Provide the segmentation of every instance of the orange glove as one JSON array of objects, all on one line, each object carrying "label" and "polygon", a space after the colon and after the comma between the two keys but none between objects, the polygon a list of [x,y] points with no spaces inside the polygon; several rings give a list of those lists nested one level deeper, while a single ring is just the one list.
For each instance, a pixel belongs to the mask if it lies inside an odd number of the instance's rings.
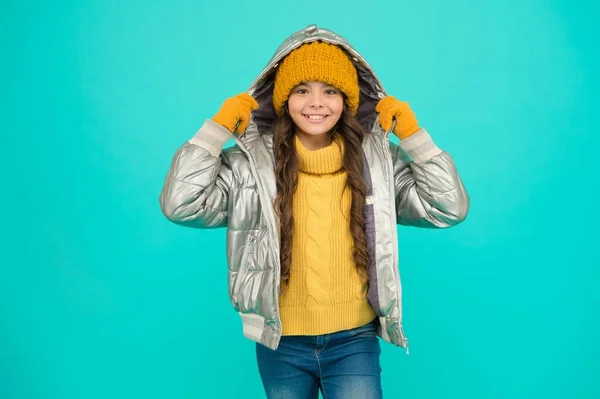
[{"label": "orange glove", "polygon": [[242,134],[248,126],[252,110],[257,110],[259,106],[256,100],[248,94],[244,92],[233,97],[226,99],[223,103],[219,111],[213,116],[212,120],[228,129],[232,133],[234,132]]},{"label": "orange glove", "polygon": [[415,133],[420,129],[416,118],[408,103],[400,101],[390,95],[380,100],[376,106],[375,110],[379,113],[379,122],[382,128],[387,132],[392,126],[392,120],[396,118],[396,124],[393,133],[401,139],[405,139]]}]

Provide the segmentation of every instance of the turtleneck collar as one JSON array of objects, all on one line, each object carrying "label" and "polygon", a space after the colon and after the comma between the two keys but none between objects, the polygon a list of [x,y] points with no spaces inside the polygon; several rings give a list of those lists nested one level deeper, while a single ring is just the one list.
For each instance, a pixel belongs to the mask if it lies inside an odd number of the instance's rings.
[{"label": "turtleneck collar", "polygon": [[344,141],[337,133],[333,139],[332,143],[328,146],[318,150],[311,150],[305,147],[297,136],[295,136],[295,141],[298,160],[298,167],[301,172],[320,175],[327,174],[331,174],[339,171],[342,167],[342,163],[344,152]]}]

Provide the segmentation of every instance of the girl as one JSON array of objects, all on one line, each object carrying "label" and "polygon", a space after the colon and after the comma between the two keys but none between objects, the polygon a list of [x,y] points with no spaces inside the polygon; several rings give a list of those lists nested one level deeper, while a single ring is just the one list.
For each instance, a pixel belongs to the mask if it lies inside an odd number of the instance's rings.
[{"label": "girl", "polygon": [[[283,43],[246,93],[227,99],[220,108],[174,156],[160,199],[162,212],[170,220],[181,225],[200,228],[227,227],[227,248],[230,300],[242,319],[244,336],[256,342],[257,363],[268,398],[318,398],[319,388],[325,398],[381,398],[379,338],[409,350],[402,326],[401,287],[399,275],[396,224],[442,228],[454,226],[466,218],[469,200],[451,156],[437,147],[426,130],[420,127],[408,104],[386,95],[380,82],[363,57],[341,36],[313,25],[294,34]],[[390,132],[400,138],[400,147],[388,141]],[[222,147],[232,136],[237,145],[223,151]]]}]

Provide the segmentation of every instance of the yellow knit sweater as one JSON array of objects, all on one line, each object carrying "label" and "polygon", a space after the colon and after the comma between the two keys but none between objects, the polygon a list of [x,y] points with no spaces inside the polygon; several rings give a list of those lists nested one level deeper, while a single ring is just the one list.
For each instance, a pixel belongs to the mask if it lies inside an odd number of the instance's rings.
[{"label": "yellow knit sweater", "polygon": [[347,173],[342,168],[344,146],[342,138],[336,137],[332,145],[316,151],[309,150],[296,138],[299,172],[297,189],[293,202],[294,232],[289,285],[280,297],[280,313],[284,335],[320,335],[357,327],[370,322],[376,316],[367,299],[367,282],[361,281],[353,259],[353,240],[350,228],[351,189],[346,186]]}]

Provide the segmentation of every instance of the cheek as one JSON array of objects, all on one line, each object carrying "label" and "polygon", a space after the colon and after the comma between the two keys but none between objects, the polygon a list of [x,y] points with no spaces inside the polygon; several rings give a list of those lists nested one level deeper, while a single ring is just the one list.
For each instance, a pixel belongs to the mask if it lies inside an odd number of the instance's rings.
[{"label": "cheek", "polygon": [[297,126],[303,122],[304,121],[304,117],[301,114],[297,113],[292,113],[290,110],[290,115],[295,125]]},{"label": "cheek", "polygon": [[341,113],[337,114],[338,113],[334,114],[332,120],[331,119],[331,124],[333,125],[337,124],[341,117]]},{"label": "cheek", "polygon": [[340,99],[340,100],[331,105],[331,110],[332,108],[334,118],[336,123],[340,118],[342,114],[344,105],[343,99]]},{"label": "cheek", "polygon": [[300,105],[299,106],[298,101],[295,100],[293,96],[290,96],[290,98],[288,98],[288,109],[290,112],[290,114],[297,111]]},{"label": "cheek", "polygon": [[289,97],[287,105],[289,112],[289,113],[293,121],[297,124],[302,116],[301,114],[302,106],[299,101],[295,101],[293,97]]},{"label": "cheek", "polygon": [[290,114],[297,113],[301,111],[303,107],[303,102],[295,96],[290,96],[288,99],[287,104]]}]

